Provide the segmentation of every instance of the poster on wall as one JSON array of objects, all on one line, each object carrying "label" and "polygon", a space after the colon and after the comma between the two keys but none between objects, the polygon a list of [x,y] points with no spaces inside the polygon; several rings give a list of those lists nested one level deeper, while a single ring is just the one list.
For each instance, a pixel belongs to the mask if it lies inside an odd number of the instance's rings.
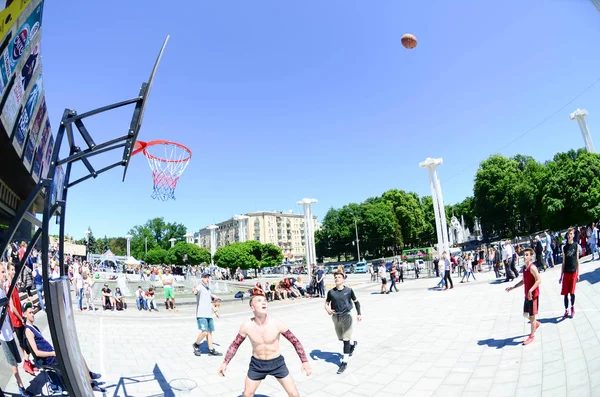
[{"label": "poster on wall", "polygon": [[32,174],[36,183],[39,181],[39,177],[42,166],[43,158],[45,153],[41,150],[37,150],[35,154],[34,160],[33,163],[33,172]]},{"label": "poster on wall", "polygon": [[15,1],[11,0],[2,0],[0,3],[0,37],[4,37],[9,31],[17,20],[21,14],[31,1],[29,0],[19,0]]},{"label": "poster on wall", "polygon": [[[27,51],[28,47],[37,35],[41,26],[43,4],[39,4],[33,11],[25,21],[19,28],[7,47],[0,57],[0,75],[4,88],[7,85],[23,54]],[[0,95],[3,95],[3,90]]]},{"label": "poster on wall", "polygon": [[38,44],[32,47],[32,51],[28,56],[21,70],[17,73],[13,84],[8,94],[2,110],[2,121],[8,132],[12,131],[23,97],[29,87],[31,82],[41,63],[39,59],[40,55],[40,42]]},{"label": "poster on wall", "polygon": [[42,122],[46,116],[46,107],[44,99],[42,99],[33,123],[32,123],[26,145],[23,159],[23,163],[29,173],[31,171],[31,167],[33,156],[38,147],[41,142],[42,128]]},{"label": "poster on wall", "polygon": [[33,115],[33,112],[42,94],[42,75],[41,72],[31,90],[26,103],[22,110],[15,128],[15,132],[13,140],[13,146],[18,156],[21,156],[29,128],[29,125]]},{"label": "poster on wall", "polygon": [[[38,150],[42,151],[42,158],[43,156],[42,162],[41,173],[34,173],[33,175],[36,182],[41,178],[47,178],[48,171],[50,162],[51,161],[52,151],[54,147],[54,137],[50,133],[49,140],[47,146],[40,146]],[[49,122],[47,122],[47,127],[44,133],[45,135],[46,131],[50,131]]]}]

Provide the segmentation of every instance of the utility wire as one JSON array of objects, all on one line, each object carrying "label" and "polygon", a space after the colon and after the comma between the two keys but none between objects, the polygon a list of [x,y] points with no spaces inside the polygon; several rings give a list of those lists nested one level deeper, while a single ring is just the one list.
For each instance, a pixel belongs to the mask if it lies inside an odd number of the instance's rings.
[{"label": "utility wire", "polygon": [[[592,88],[600,81],[600,77],[599,77],[594,81],[586,88],[578,94],[568,102],[560,108],[526,131],[512,140],[500,149],[496,151],[496,153],[503,150],[536,129],[561,112],[570,105]],[[443,180],[443,182],[447,182],[459,175],[472,168],[480,164],[480,162],[472,164],[453,175]]]}]

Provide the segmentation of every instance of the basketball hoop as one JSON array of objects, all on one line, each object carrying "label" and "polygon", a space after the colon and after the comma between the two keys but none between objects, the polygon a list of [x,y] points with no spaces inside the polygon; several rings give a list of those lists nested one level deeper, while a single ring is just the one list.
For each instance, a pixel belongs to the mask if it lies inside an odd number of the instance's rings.
[{"label": "basketball hoop", "polygon": [[142,152],[147,159],[151,170],[154,184],[154,189],[151,198],[163,200],[175,199],[174,192],[178,181],[188,164],[192,156],[191,150],[185,146],[175,142],[164,140],[154,140],[156,141],[146,142],[136,141],[132,155]]}]

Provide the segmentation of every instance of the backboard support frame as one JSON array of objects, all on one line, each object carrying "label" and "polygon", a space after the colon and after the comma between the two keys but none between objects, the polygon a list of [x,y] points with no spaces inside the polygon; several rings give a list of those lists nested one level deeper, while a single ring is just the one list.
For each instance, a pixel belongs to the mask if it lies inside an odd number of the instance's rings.
[{"label": "backboard support frame", "polygon": [[[68,324],[72,329],[66,329],[65,318],[72,318],[72,314],[65,315],[65,302],[52,298],[62,296],[56,292],[65,281],[66,267],[64,260],[64,246],[66,205],[69,188],[119,166],[125,167],[124,180],[129,162],[140,128],[148,95],[155,72],[168,40],[167,36],[148,82],[143,83],[138,96],[79,114],[74,109],[65,109],[56,136],[47,175],[39,181],[19,208],[8,229],[0,242],[0,257],[4,254],[24,219],[29,221],[38,228],[29,242],[26,254],[15,266],[16,274],[12,281],[7,294],[11,297],[29,254],[41,239],[42,272],[43,284],[50,333],[57,357],[77,358],[80,353],[78,340],[72,340],[74,324]],[[135,105],[130,126],[126,134],[99,144],[96,143],[85,124],[84,119],[129,105]],[[89,382],[81,382],[75,363],[70,360],[57,360],[66,387],[70,395],[94,397]],[[48,269],[49,265],[50,221],[56,215],[59,228],[59,244],[58,248],[60,280],[50,280]],[[122,159],[98,170],[90,163],[92,156],[124,148],[124,153]],[[59,166],[66,166],[61,192],[56,192],[56,201],[53,203],[53,189],[57,189],[55,178]],[[72,167],[80,161],[87,170],[87,174],[71,182]],[[43,204],[43,214],[41,223],[31,212],[33,204],[41,197]],[[0,301],[0,325],[7,314],[8,298]],[[66,136],[69,149],[69,155],[61,159],[60,153]],[[83,149],[75,143],[76,131],[87,147]],[[71,335],[68,342],[64,335]],[[75,341],[77,346],[72,346]]]}]

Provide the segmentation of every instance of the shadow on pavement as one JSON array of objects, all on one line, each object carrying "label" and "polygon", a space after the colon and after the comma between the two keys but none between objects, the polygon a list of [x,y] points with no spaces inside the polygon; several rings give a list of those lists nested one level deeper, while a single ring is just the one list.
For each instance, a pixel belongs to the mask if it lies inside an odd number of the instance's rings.
[{"label": "shadow on pavement", "polygon": [[490,347],[494,347],[497,349],[501,349],[507,346],[514,346],[521,345],[523,341],[516,341],[516,339],[522,338],[529,335],[527,333],[526,335],[522,335],[508,338],[504,339],[493,339],[493,338],[477,341],[478,345],[486,345]]},{"label": "shadow on pavement", "polygon": [[[205,339],[200,345],[200,352],[203,354],[208,354],[209,350],[208,345],[208,343]],[[213,341],[213,348],[214,348],[221,345]]]},{"label": "shadow on pavement", "polygon": [[440,292],[444,291],[443,287],[439,287],[435,286],[436,287],[429,287],[428,289],[429,291]]},{"label": "shadow on pavement", "polygon": [[[258,394],[254,394],[254,397],[269,397],[268,395]],[[237,397],[243,397],[243,394],[241,394]]]},{"label": "shadow on pavement", "polygon": [[561,316],[557,317],[551,318],[543,318],[537,319],[540,323],[545,324],[557,324],[565,320],[566,319]]},{"label": "shadow on pavement", "polygon": [[[162,392],[161,397],[175,397],[175,393],[165,378],[159,367],[155,364],[152,374],[126,377],[121,377],[116,385],[113,386],[116,387],[113,396],[116,397],[133,397],[133,395],[127,393],[127,385],[135,385],[148,382],[157,382]],[[114,387],[112,386],[108,386],[107,389]]]},{"label": "shadow on pavement", "polygon": [[600,268],[596,268],[594,271],[588,272],[580,275],[580,281],[586,281],[590,283],[591,284],[595,284],[599,282],[600,282]]},{"label": "shadow on pavement", "polygon": [[309,353],[312,360],[323,360],[326,362],[334,364],[337,366],[341,365],[342,354],[339,353],[329,352],[318,350],[314,350]]},{"label": "shadow on pavement", "polygon": [[496,279],[490,282],[489,284],[493,285],[502,284],[503,284],[505,281],[506,283],[505,278],[498,278],[500,279]]}]

